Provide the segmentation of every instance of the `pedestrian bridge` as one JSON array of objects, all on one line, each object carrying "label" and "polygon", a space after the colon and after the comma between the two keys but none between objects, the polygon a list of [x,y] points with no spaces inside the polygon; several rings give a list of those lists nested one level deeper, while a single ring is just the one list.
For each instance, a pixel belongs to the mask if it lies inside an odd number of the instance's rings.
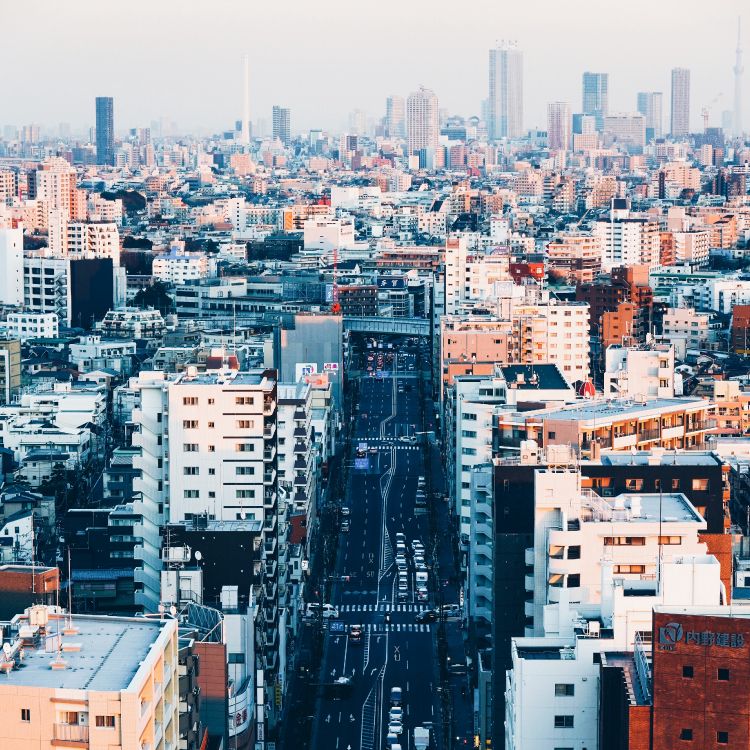
[{"label": "pedestrian bridge", "polygon": [[430,320],[418,318],[366,316],[343,316],[343,327],[350,332],[370,334],[387,334],[413,336],[429,336],[431,327]]}]

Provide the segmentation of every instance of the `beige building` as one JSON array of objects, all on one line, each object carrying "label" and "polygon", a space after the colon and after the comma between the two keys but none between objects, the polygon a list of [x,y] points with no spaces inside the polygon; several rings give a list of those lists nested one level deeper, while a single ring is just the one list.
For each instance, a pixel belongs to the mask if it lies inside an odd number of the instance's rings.
[{"label": "beige building", "polygon": [[9,403],[19,394],[21,383],[21,344],[20,339],[6,339],[0,338],[0,405]]},{"label": "beige building", "polygon": [[75,615],[68,618],[58,608],[38,605],[13,618],[6,634],[6,647],[0,657],[0,704],[2,708],[0,727],[0,746],[5,750],[45,749],[56,747],[86,748],[92,750],[176,750],[179,741],[178,636],[176,620]]}]

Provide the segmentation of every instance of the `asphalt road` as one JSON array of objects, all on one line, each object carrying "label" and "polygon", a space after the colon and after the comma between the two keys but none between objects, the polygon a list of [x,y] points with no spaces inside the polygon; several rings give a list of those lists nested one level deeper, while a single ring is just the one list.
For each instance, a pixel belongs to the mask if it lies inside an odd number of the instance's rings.
[{"label": "asphalt road", "polygon": [[[331,602],[339,611],[339,617],[327,623],[320,682],[331,683],[342,676],[351,677],[351,686],[344,692],[321,688],[313,728],[311,747],[329,750],[379,750],[387,746],[387,729],[391,687],[403,688],[403,732],[399,738],[402,748],[413,748],[413,728],[426,722],[439,723],[439,707],[435,682],[435,625],[415,623],[416,615],[431,604],[416,602],[413,566],[410,557],[410,541],[418,539],[428,546],[428,518],[425,510],[414,508],[418,477],[425,474],[422,447],[398,438],[420,431],[419,391],[416,370],[408,369],[416,357],[402,348],[400,357],[383,355],[382,377],[372,377],[366,371],[360,381],[360,398],[356,408],[353,445],[348,460],[354,462],[357,444],[367,443],[368,468],[352,465],[346,499],[350,512],[350,530],[341,534]],[[396,533],[404,532],[409,550],[409,590],[406,603],[397,602],[397,574],[394,562]],[[362,625],[362,640],[355,644],[344,631],[354,624]],[[431,550],[426,549],[426,564],[431,565]]]}]

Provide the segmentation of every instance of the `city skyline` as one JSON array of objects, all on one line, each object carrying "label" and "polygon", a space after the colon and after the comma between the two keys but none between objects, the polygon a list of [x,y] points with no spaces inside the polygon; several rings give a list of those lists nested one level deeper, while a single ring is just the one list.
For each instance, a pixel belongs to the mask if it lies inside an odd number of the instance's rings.
[{"label": "city skyline", "polygon": [[[629,14],[603,35],[593,2],[581,0],[576,18],[552,3],[544,3],[545,27],[556,29],[553,39],[538,29],[540,15],[531,16],[522,8],[487,8],[481,29],[476,30],[473,18],[451,17],[451,24],[444,23],[446,14],[423,15],[428,5],[420,0],[404,9],[387,0],[380,15],[369,20],[366,27],[354,16],[339,13],[336,24],[323,26],[312,10],[301,6],[295,17],[304,34],[283,25],[287,21],[273,8],[253,9],[253,28],[284,29],[289,46],[286,56],[274,56],[278,46],[277,33],[247,38],[243,18],[251,12],[238,7],[219,44],[203,37],[203,27],[179,19],[176,3],[166,2],[154,7],[136,1],[135,10],[100,38],[92,34],[84,48],[74,42],[81,30],[49,0],[37,0],[36,42],[53,41],[72,67],[98,62],[87,71],[84,84],[71,90],[62,66],[54,68],[24,54],[18,34],[8,40],[10,59],[24,59],[23,72],[9,74],[2,125],[43,124],[49,131],[66,121],[78,132],[94,124],[89,101],[104,90],[117,100],[117,132],[165,117],[178,123],[182,132],[221,132],[242,118],[242,57],[248,53],[251,71],[251,121],[270,120],[272,105],[282,99],[293,110],[295,132],[317,127],[345,131],[349,112],[358,107],[377,119],[383,116],[388,95],[406,96],[421,84],[435,91],[444,110],[464,116],[479,115],[487,90],[487,54],[500,37],[515,39],[524,56],[524,128],[544,127],[549,102],[570,101],[574,112],[578,109],[581,76],[585,70],[609,73],[609,109],[613,112],[634,112],[638,91],[669,91],[671,69],[681,67],[691,69],[691,127],[700,127],[700,109],[723,94],[710,113],[710,124],[720,125],[722,110],[731,109],[738,17],[743,3],[733,0],[713,12],[712,27],[723,31],[708,37],[693,19],[701,7],[697,0],[679,4],[670,1],[653,8],[640,0],[629,7]],[[612,55],[613,35],[627,53],[631,39],[638,39],[639,50],[651,43],[648,56]],[[315,98],[316,85],[302,85],[298,72],[313,58],[321,96]],[[30,7],[6,9],[9,26],[24,27]],[[386,30],[391,40],[389,55],[372,65],[356,65],[374,58]],[[107,20],[95,4],[82,0],[92,26]],[[139,57],[112,53],[138,40]],[[211,53],[192,59],[182,51],[201,45]],[[424,32],[416,42],[408,32],[418,21]],[[160,33],[167,24],[174,32],[166,43]],[[399,9],[399,23],[393,25],[389,8]],[[462,30],[471,31],[466,42],[458,41]],[[31,87],[40,94],[32,99],[26,95]],[[342,3],[330,0],[331,10]],[[151,75],[156,66],[162,74]]]}]

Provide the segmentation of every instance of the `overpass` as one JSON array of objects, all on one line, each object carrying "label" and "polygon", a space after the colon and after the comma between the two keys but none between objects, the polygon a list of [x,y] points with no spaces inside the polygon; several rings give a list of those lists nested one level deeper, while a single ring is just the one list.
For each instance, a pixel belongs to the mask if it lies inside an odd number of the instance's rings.
[{"label": "overpass", "polygon": [[364,316],[343,316],[343,328],[351,332],[367,334],[385,334],[415,336],[430,336],[431,330],[431,324],[429,320],[419,318]]}]

